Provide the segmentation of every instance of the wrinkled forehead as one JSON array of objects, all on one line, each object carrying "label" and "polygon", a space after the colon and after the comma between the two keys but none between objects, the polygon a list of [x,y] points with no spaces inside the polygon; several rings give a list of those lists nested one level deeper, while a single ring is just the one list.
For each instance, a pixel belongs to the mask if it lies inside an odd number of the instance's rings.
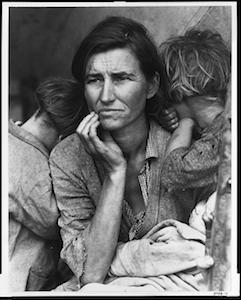
[{"label": "wrinkled forehead", "polygon": [[108,72],[112,73],[121,72],[133,72],[131,73],[141,72],[139,62],[135,55],[131,50],[127,48],[122,48],[124,49],[116,49],[110,50],[92,55],[89,59],[86,66],[86,74],[93,73],[99,73]]}]

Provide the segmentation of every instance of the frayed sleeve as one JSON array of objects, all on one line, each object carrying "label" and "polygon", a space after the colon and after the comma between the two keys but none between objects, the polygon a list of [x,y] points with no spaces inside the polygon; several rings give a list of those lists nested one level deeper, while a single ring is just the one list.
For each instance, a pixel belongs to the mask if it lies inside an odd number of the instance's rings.
[{"label": "frayed sleeve", "polygon": [[213,184],[216,180],[217,173],[220,162],[220,149],[222,141],[222,132],[221,129],[215,132],[204,132],[200,139],[194,141],[189,148],[181,147],[173,150],[166,158],[163,164],[162,171],[161,182],[168,190],[204,187]]},{"label": "frayed sleeve", "polygon": [[[67,156],[61,151],[51,154],[50,161],[51,175],[52,173],[54,191],[56,196],[57,204],[60,212],[60,216],[58,222],[63,243],[63,247],[61,252],[61,256],[66,262],[75,275],[80,279],[84,271],[84,264],[86,259],[85,238],[88,234],[88,230],[90,223],[95,211],[95,204],[90,194],[88,189],[84,172],[81,171],[81,166],[77,164],[78,160],[73,159],[77,154],[73,153],[71,157]],[[87,168],[88,163],[83,156],[83,160],[87,165],[83,166],[84,169],[94,170],[90,166]],[[86,174],[86,176],[90,175],[91,174]]]},{"label": "frayed sleeve", "polygon": [[60,210],[60,217],[58,223],[61,229],[60,231],[63,243],[63,247],[61,252],[61,256],[66,262],[75,275],[79,278],[82,276],[84,268],[84,263],[86,258],[85,237],[88,231],[88,225],[89,225],[95,210],[94,202],[90,198],[84,183],[80,180],[78,185],[68,177],[66,173],[55,165],[52,164],[51,169],[56,197],[59,210]]}]

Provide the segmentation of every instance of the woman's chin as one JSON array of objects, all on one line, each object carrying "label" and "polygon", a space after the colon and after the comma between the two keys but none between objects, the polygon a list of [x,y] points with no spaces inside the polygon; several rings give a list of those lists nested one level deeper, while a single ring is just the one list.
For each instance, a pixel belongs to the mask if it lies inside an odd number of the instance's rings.
[{"label": "woman's chin", "polygon": [[116,130],[121,129],[122,126],[121,125],[118,121],[113,120],[109,120],[104,119],[100,120],[101,127],[105,130],[112,131]]}]

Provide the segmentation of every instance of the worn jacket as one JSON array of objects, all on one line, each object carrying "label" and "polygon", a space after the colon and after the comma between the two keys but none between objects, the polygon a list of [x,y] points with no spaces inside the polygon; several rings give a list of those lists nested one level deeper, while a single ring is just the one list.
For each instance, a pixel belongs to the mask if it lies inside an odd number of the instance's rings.
[{"label": "worn jacket", "polygon": [[57,222],[59,214],[53,192],[48,160],[49,156],[48,150],[33,136],[22,128],[9,121],[9,128],[8,140],[9,166],[9,282],[11,291],[38,290],[42,289],[48,280],[55,267],[56,253],[55,245],[59,238],[59,232]]}]

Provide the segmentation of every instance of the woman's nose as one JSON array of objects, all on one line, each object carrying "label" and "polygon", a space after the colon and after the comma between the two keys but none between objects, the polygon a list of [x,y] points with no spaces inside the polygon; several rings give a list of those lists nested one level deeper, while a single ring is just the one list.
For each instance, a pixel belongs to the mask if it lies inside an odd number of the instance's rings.
[{"label": "woman's nose", "polygon": [[105,102],[110,102],[114,101],[115,97],[114,98],[113,83],[110,81],[112,80],[105,80],[103,85],[102,88],[100,96],[100,101]]}]

